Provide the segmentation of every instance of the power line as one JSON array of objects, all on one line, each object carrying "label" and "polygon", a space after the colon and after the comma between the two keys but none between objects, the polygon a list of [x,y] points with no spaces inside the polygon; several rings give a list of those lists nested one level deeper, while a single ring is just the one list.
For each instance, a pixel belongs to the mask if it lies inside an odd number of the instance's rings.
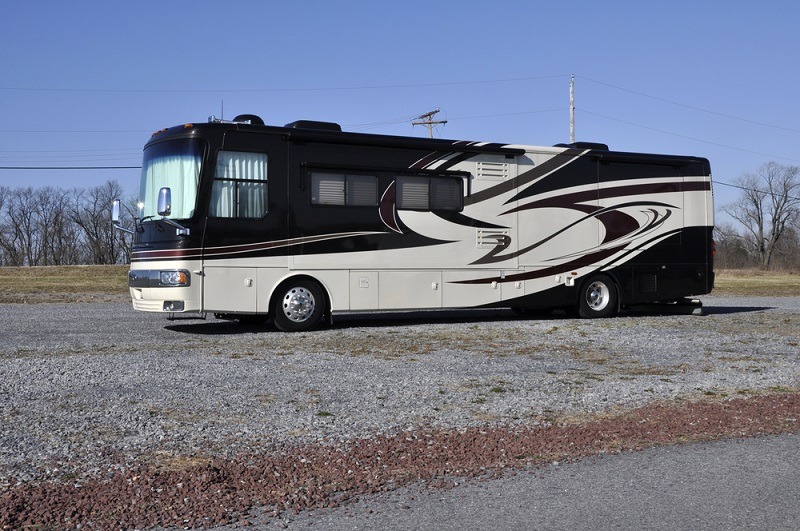
[{"label": "power line", "polygon": [[[719,181],[714,180],[714,184],[719,184],[725,186],[742,190],[757,193],[755,194],[768,195],[773,197],[777,196],[782,195],[775,192],[765,191],[756,188],[752,188],[740,185]],[[791,195],[786,195],[787,198],[796,201],[800,201],[800,197]]]},{"label": "power line", "polygon": [[104,134],[114,133],[115,134],[120,133],[127,134],[131,133],[142,134],[149,134],[153,131],[133,130],[14,130],[2,129],[0,133],[6,133],[17,134],[21,133],[28,134],[39,134],[50,133],[61,134],[65,133],[74,134],[95,134],[99,133]]},{"label": "power line", "polygon": [[[288,87],[235,89],[231,88],[199,89],[160,89],[156,88],[136,89],[104,89],[41,87],[0,87],[0,91],[60,92],[75,93],[81,92],[90,93],[112,93],[129,94],[144,93],[167,94],[196,93],[259,93],[282,92],[313,92],[392,89],[405,88],[423,88],[506,83],[533,81],[572,77],[567,74],[548,75],[478,80],[471,80],[431,83],[421,83],[311,87]],[[624,92],[700,112],[752,124],[800,134],[800,130],[741,117],[667,99],[576,74],[576,78]],[[34,130],[26,131],[0,130],[0,133],[147,133],[150,131],[68,131]],[[366,128],[378,127],[377,124],[358,124]]]},{"label": "power line", "polygon": [[267,88],[232,89],[107,89],[69,88],[23,87],[0,87],[0,91],[62,92],[111,93],[165,93],[169,94],[192,93],[254,93],[277,92],[315,92],[361,90],[374,90],[404,88],[423,88],[468,85],[506,83],[541,80],[569,77],[565,74],[550,75],[484,80],[470,80],[449,82],[427,83],[372,85],[337,86],[323,87],[289,87]]},{"label": "power line", "polygon": [[121,148],[115,149],[81,149],[59,150],[0,150],[0,153],[121,153],[126,152],[128,153],[141,152],[141,149]]},{"label": "power line", "polygon": [[96,161],[99,160],[126,160],[137,159],[141,157],[141,149],[137,152],[133,151],[125,153],[121,152],[77,152],[73,153],[67,152],[49,152],[45,151],[39,152],[6,152],[0,151],[0,160],[11,161],[21,161],[30,160],[39,161],[43,159],[79,159]]},{"label": "power line", "polygon": [[800,133],[800,130],[753,120],[711,110],[670,100],[625,88],[582,76],[575,76],[584,80],[611,88],[669,104],[713,115],[752,124],[796,133]]},{"label": "power line", "polygon": [[482,115],[467,116],[457,117],[448,117],[449,120],[458,120],[477,119],[498,117],[519,116],[523,115],[544,113],[555,112],[563,112],[567,108],[556,108],[554,109],[548,109],[505,113]]},{"label": "power line", "polygon": [[621,123],[638,127],[656,132],[707,144],[734,150],[762,156],[795,162],[800,162],[800,160],[787,157],[778,156],[729,145],[714,142],[672,132],[655,128],[632,122],[597,113],[581,108],[579,110],[585,113]]},{"label": "power line", "polygon": [[0,170],[101,170],[134,169],[141,169],[141,166],[0,166]]},{"label": "power line", "polygon": [[416,117],[416,115],[407,115],[405,116],[377,122],[354,124],[344,124],[343,127],[345,127],[352,131],[367,130],[379,128],[391,125],[395,125],[408,122]]}]

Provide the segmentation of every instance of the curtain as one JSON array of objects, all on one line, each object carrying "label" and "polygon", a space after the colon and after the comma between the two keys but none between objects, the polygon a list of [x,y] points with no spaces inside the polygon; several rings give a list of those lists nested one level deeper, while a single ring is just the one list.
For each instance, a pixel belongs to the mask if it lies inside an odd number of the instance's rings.
[{"label": "curtain", "polygon": [[262,153],[219,151],[209,210],[209,215],[213,217],[230,217],[259,218],[265,215],[267,210],[267,155]]},{"label": "curtain", "polygon": [[172,211],[169,217],[175,219],[187,219],[193,215],[196,201],[202,157],[197,142],[173,143],[162,146],[155,146],[146,152],[142,170],[142,176],[140,186],[140,201],[143,205],[141,216],[157,216],[157,199],[160,188],[167,187],[171,188],[172,202]]}]

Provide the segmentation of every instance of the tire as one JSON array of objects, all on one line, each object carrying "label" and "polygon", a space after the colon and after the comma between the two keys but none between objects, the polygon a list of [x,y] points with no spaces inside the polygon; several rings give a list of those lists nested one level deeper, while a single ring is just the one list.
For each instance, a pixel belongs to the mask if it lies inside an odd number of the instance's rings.
[{"label": "tire", "polygon": [[580,290],[577,307],[579,316],[583,318],[602,318],[611,316],[616,312],[618,304],[618,294],[616,286],[612,280],[607,276],[603,275],[594,275],[585,282]]},{"label": "tire", "polygon": [[273,307],[273,322],[278,329],[285,332],[296,332],[312,330],[321,321],[325,310],[325,297],[322,289],[318,283],[310,280],[300,280],[285,284],[278,290]]}]

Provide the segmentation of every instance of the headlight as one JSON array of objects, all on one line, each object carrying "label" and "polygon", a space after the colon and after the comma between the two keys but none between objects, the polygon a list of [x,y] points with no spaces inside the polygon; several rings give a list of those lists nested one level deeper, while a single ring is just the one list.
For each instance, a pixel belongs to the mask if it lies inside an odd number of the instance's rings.
[{"label": "headlight", "polygon": [[160,286],[185,286],[189,284],[189,275],[187,271],[161,271],[159,277]]},{"label": "headlight", "polygon": [[191,277],[188,270],[130,270],[128,276],[128,286],[132,288],[148,288],[171,287],[189,287],[191,284]]}]

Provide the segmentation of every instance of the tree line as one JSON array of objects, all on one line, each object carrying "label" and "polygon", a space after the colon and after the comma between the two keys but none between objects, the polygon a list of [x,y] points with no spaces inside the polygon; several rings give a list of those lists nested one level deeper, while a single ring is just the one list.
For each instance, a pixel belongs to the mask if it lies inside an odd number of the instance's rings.
[{"label": "tree line", "polygon": [[715,239],[717,251],[716,266],[720,268],[750,268],[798,270],[800,266],[800,166],[779,164],[775,162],[767,162],[754,173],[746,173],[735,179],[734,185],[740,192],[738,199],[730,204],[718,207],[738,222],[738,227],[731,223],[719,223],[715,228]]},{"label": "tree line", "polygon": [[[130,237],[114,229],[111,223],[111,206],[114,199],[123,197],[124,191],[117,181],[111,180],[97,187],[65,189],[52,187],[36,188],[31,187],[21,188],[0,187],[0,266],[38,266],[92,264],[119,264],[128,262],[130,254]],[[130,219],[130,209],[123,209],[125,218]]]},{"label": "tree line", "polygon": [[[130,236],[114,229],[110,221],[112,200],[123,197],[124,191],[117,181],[111,180],[97,187],[65,190],[58,188],[16,188],[0,187],[0,266],[34,266],[88,264],[119,264],[128,262],[130,255]],[[720,268],[772,268],[796,270],[800,267],[800,166],[788,166],[769,161],[754,173],[746,173],[736,179],[734,184],[740,191],[738,199],[730,204],[716,206],[727,214],[739,224],[717,223],[714,234],[716,245],[716,266]],[[133,201],[127,201],[121,213],[124,226],[131,226]]]}]

